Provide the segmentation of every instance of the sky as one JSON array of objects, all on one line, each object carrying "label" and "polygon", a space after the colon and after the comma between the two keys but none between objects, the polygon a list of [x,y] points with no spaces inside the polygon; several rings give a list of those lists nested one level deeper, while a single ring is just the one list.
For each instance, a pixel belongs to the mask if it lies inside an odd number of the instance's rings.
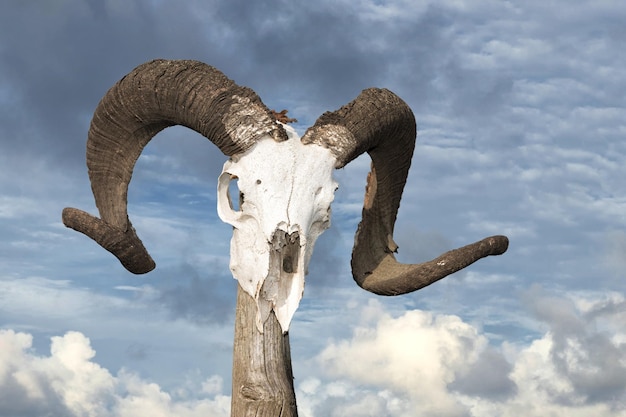
[{"label": "sky", "polygon": [[61,210],[69,205],[97,214],[85,167],[85,142],[91,116],[103,93],[137,65],[156,58],[200,60],[219,69],[238,84],[254,89],[269,108],[288,110],[300,135],[324,112],[342,107],[367,87],[386,87],[402,97],[416,114],[418,138],[395,229],[400,261],[416,263],[493,234],[507,234],[511,243],[505,255],[487,258],[418,292],[396,297],[380,297],[362,290],[352,280],[349,263],[355,230],[360,218],[369,159],[366,154],[334,174],[339,186],[332,207],[332,225],[317,241],[302,301],[289,329],[299,416],[306,417],[345,417],[626,416],[626,47],[626,3],[615,1],[375,0],[263,1],[223,0],[10,0],[2,3],[0,15],[0,415],[10,417],[229,416],[236,286],[228,268],[231,228],[216,216],[216,182],[226,158],[213,144],[187,128],[172,127],[155,136],[139,158],[129,192],[129,216],[158,267],[146,275],[132,276],[116,259],[88,238],[62,226]]}]

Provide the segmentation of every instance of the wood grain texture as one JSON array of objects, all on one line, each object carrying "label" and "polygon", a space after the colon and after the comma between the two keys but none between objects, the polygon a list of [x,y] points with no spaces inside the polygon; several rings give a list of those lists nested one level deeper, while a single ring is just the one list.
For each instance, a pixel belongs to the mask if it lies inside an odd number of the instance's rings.
[{"label": "wood grain texture", "polygon": [[235,333],[233,355],[233,378],[231,410],[231,417],[297,417],[297,412],[290,353],[289,337],[288,333],[283,334],[281,327],[273,312],[269,316],[263,327],[263,333],[259,332],[255,324],[257,309],[255,300],[238,286],[237,307],[235,323]]}]

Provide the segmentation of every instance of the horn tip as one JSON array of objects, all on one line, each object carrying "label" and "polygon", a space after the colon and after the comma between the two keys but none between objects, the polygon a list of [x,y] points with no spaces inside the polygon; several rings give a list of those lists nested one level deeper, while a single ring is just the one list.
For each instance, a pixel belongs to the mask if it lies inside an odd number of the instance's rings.
[{"label": "horn tip", "polygon": [[489,251],[489,255],[500,255],[504,254],[507,250],[509,245],[509,240],[507,236],[501,235],[494,235],[483,240],[492,249]]},{"label": "horn tip", "polygon": [[65,207],[62,212],[62,219],[65,226],[84,234],[89,237],[105,249],[113,254],[129,272],[139,275],[147,273],[155,269],[156,264],[147,251],[140,240],[136,235],[134,230],[131,226],[126,232],[121,231],[105,221],[82,210],[69,207]]}]

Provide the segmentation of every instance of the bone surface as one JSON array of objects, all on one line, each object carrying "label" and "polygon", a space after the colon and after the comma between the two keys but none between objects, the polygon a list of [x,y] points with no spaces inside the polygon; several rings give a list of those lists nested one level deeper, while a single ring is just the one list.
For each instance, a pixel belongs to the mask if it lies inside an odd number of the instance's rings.
[{"label": "bone surface", "polygon": [[[332,176],[336,160],[329,149],[313,144],[304,145],[293,128],[284,126],[288,136],[288,141],[278,142],[269,137],[264,138],[243,154],[234,156],[226,162],[218,182],[218,213],[221,219],[234,227],[231,243],[230,269],[244,291],[254,298],[258,306],[257,327],[262,332],[264,322],[273,309],[284,332],[288,331],[289,325],[302,297],[307,269],[316,239],[330,226],[330,208],[337,185]],[[229,185],[232,180],[237,180],[237,185],[242,196],[238,207],[234,206],[229,193]]]}]

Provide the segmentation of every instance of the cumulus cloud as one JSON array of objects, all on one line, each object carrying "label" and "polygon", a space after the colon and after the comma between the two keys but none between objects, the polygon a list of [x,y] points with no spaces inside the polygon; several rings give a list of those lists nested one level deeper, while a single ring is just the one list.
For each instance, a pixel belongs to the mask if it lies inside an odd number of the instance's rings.
[{"label": "cumulus cloud", "polygon": [[467,373],[470,365],[476,363],[488,340],[478,333],[477,329],[455,316],[435,315],[419,310],[409,311],[395,319],[381,310],[379,303],[371,302],[363,312],[363,316],[373,318],[376,326],[357,327],[351,339],[333,343],[320,354],[319,359],[330,370],[333,377],[341,376],[349,381],[381,390],[391,390],[393,397],[403,399],[406,406],[401,415],[413,415],[419,409],[424,415],[441,416],[457,416],[463,414],[463,408],[447,387],[462,373]]},{"label": "cumulus cloud", "polygon": [[560,402],[567,404],[593,404],[605,402],[615,406],[626,404],[626,343],[618,338],[623,335],[623,329],[598,329],[607,318],[615,320],[623,317],[623,312],[626,305],[623,297],[608,301],[606,296],[590,305],[588,300],[578,301],[579,304],[587,305],[588,311],[584,312],[577,306],[577,299],[558,298],[547,294],[539,286],[534,286],[525,295],[526,300],[538,319],[549,325],[549,335],[545,339],[550,346],[549,353],[552,364],[559,379],[564,379],[568,382],[567,389],[558,396]]},{"label": "cumulus cloud", "polygon": [[[596,297],[576,300],[560,297],[549,298],[545,295],[532,297],[537,313],[551,328],[529,343],[517,346],[507,343],[497,346],[491,344],[481,330],[456,316],[435,314],[414,309],[395,317],[386,312],[378,302],[371,302],[361,310],[361,317],[370,323],[356,327],[351,337],[331,342],[316,358],[323,371],[319,375],[307,378],[298,385],[298,399],[303,416],[366,416],[381,415],[408,416],[559,416],[626,416],[625,341],[623,308],[624,298],[615,295],[609,300]],[[608,334],[598,331],[592,322],[600,317],[613,333]]]},{"label": "cumulus cloud", "polygon": [[186,398],[180,393],[170,393],[163,390],[157,384],[144,380],[137,375],[122,369],[115,376],[93,360],[96,354],[86,336],[79,332],[68,332],[64,335],[52,337],[49,357],[37,354],[32,348],[32,335],[0,329],[0,415],[9,416],[100,417],[135,417],[141,415],[195,417],[220,417],[229,415],[230,398],[221,394],[221,379],[216,376],[209,377],[195,389],[194,397]]}]

